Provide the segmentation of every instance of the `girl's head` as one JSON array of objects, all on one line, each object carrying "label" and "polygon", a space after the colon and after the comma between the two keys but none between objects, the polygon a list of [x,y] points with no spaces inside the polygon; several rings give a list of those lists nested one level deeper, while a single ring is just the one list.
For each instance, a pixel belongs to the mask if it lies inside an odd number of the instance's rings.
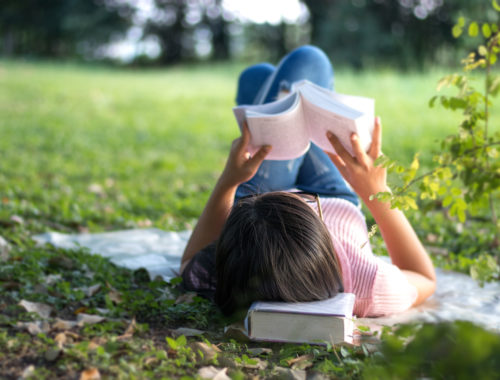
[{"label": "girl's head", "polygon": [[313,209],[293,193],[273,192],[242,199],[232,209],[217,244],[216,257],[217,286],[215,300],[223,312],[229,315],[240,309],[246,309],[254,300],[268,300],[292,302],[312,301],[332,297],[343,290],[340,267],[336,258],[328,230]]}]

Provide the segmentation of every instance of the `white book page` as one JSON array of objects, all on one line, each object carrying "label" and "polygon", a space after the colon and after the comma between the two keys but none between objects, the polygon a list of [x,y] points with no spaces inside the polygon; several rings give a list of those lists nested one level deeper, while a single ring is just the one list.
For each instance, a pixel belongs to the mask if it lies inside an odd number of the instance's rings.
[{"label": "white book page", "polygon": [[[251,137],[251,153],[255,152],[261,145],[272,145],[272,150],[265,158],[269,160],[289,160],[301,156],[308,150],[310,143],[308,130],[304,121],[303,109],[300,101],[300,97],[295,94],[294,96],[289,98],[295,99],[295,103],[287,110],[278,114],[267,115],[260,112],[255,112],[254,108],[246,110],[246,117]],[[264,106],[274,105],[272,103]]]},{"label": "white book page", "polygon": [[332,298],[320,301],[297,303],[273,302],[261,302],[263,301],[254,302],[250,308],[248,313],[255,311],[281,312],[288,313],[310,314],[319,315],[339,316],[348,318],[352,318],[352,313],[354,305],[355,297],[354,293],[340,293]]},{"label": "white book page", "polygon": [[[326,135],[327,131],[331,131],[337,136],[344,147],[351,155],[354,155],[351,144],[350,139],[351,134],[355,132],[359,134],[359,127],[356,119],[350,119],[328,111],[304,99],[303,101],[305,117],[311,140],[322,149],[332,153],[336,153]],[[362,117],[363,116],[359,116],[358,119]]]}]

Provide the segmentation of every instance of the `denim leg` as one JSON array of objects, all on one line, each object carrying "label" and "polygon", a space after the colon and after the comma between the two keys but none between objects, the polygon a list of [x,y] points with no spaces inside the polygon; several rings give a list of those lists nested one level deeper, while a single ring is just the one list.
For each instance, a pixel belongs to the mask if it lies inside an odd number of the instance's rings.
[{"label": "denim leg", "polygon": [[273,65],[269,63],[260,63],[246,68],[240,75],[238,81],[238,86],[236,100],[237,105],[249,105],[253,103],[257,94],[265,82],[271,76],[275,69]]},{"label": "denim leg", "polygon": [[318,194],[322,196],[342,198],[351,202],[357,206],[359,204],[359,200],[357,196],[346,183],[338,170],[324,151],[316,145],[312,143],[310,148],[303,158],[302,164],[299,170],[296,183],[296,187],[304,191]]},{"label": "denim leg", "polygon": [[240,185],[237,190],[235,198],[236,200],[247,195],[258,194],[275,191],[283,191],[296,187],[295,182],[300,168],[305,155],[304,156],[291,160],[267,160],[263,161],[256,174],[248,181]]},{"label": "denim leg", "polygon": [[[348,188],[328,156],[312,143],[310,150],[303,156],[296,159],[280,161],[274,160],[265,160],[254,177],[237,188],[236,199],[251,194],[291,189],[300,185],[303,190],[319,193],[326,196],[343,196],[357,204],[357,198]],[[280,90],[289,90],[294,82],[306,79],[325,88],[333,88],[333,69],[331,63],[325,53],[318,48],[311,46],[303,46],[296,49],[283,58],[277,68],[263,82],[259,82],[260,88],[254,96],[253,104],[267,103],[276,99]],[[253,66],[248,69],[250,73],[243,72],[240,77],[238,93],[238,103],[240,100],[240,88],[245,85],[244,81],[253,80]],[[256,70],[269,70],[271,65],[265,64],[264,68],[259,63]],[[310,179],[306,178],[308,175],[314,176]],[[250,87],[255,90],[256,85]],[[304,166],[306,158],[308,163]],[[325,165],[329,170],[324,170]],[[238,104],[248,104],[244,102]]]},{"label": "denim leg", "polygon": [[329,89],[333,89],[333,68],[329,59],[321,49],[309,45],[305,45],[294,50],[282,59],[272,76],[269,77],[254,101],[254,104],[264,104],[276,100],[279,92],[282,90],[290,90],[292,83],[306,79],[322,87]]}]

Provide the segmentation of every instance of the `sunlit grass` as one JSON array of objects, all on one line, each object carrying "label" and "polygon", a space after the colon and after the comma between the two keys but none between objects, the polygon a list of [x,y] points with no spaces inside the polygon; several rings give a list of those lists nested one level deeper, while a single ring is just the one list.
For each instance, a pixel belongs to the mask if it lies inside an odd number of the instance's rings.
[{"label": "sunlit grass", "polygon": [[[184,229],[199,215],[210,189],[223,166],[231,141],[239,134],[231,110],[234,103],[237,76],[243,65],[191,66],[149,70],[132,70],[45,63],[40,64],[4,62],[0,64],[0,217],[6,218],[15,213],[42,223],[33,225],[34,229],[45,229],[47,220],[67,226],[81,225],[96,229],[154,224],[166,229]],[[398,73],[387,70],[355,72],[339,68],[336,72],[336,90],[345,93],[375,97],[377,114],[382,117],[384,128],[384,151],[387,155],[408,162],[416,151],[421,151],[425,163],[439,147],[435,141],[453,131],[460,119],[460,114],[437,108],[428,109],[428,99],[435,94],[436,81],[446,72],[438,70],[426,73]]]}]

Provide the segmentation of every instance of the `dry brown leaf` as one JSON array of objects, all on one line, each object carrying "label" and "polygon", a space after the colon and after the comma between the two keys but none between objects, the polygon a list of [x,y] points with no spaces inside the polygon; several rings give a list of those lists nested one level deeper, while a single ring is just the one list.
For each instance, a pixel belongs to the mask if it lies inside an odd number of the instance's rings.
[{"label": "dry brown leaf", "polygon": [[173,337],[176,338],[182,335],[186,335],[184,336],[189,337],[198,336],[203,334],[206,332],[201,330],[188,328],[181,327],[170,331]]},{"label": "dry brown leaf", "polygon": [[30,377],[34,374],[35,370],[35,366],[34,365],[30,365],[24,369],[21,375],[21,379],[26,379]]},{"label": "dry brown leaf", "polygon": [[221,350],[213,344],[207,344],[203,342],[194,342],[189,345],[192,350],[196,355],[199,362],[207,363],[213,360]]},{"label": "dry brown leaf", "polygon": [[91,368],[83,371],[82,372],[80,375],[79,380],[100,380],[101,378],[101,376],[99,370],[96,368]]},{"label": "dry brown leaf", "polygon": [[81,313],[84,313],[89,309],[85,306],[83,306],[78,308],[74,311],[75,316],[76,315],[77,315]]},{"label": "dry brown leaf", "polygon": [[73,321],[64,320],[60,319],[57,319],[56,322],[53,323],[51,327],[52,330],[68,330],[76,326],[77,326],[77,322]]},{"label": "dry brown leaf", "polygon": [[268,364],[268,362],[264,360],[257,358],[252,358],[252,362],[253,361],[257,362],[254,364],[246,363],[244,362],[241,364],[243,368],[254,369],[263,370],[267,368]]},{"label": "dry brown leaf", "polygon": [[42,318],[46,319],[50,317],[50,313],[51,315],[53,308],[48,305],[42,303],[32,302],[26,300],[22,300],[17,304],[23,307],[29,312],[33,312],[37,314]]},{"label": "dry brown leaf", "polygon": [[122,341],[122,340],[126,340],[132,338],[134,333],[135,332],[137,327],[136,325],[136,321],[135,317],[134,317],[128,326],[123,334],[117,337],[117,340]]},{"label": "dry brown leaf", "polygon": [[193,301],[194,297],[198,296],[197,295],[196,293],[192,292],[188,292],[183,294],[182,294],[176,299],[175,304],[185,303],[187,304],[191,304]]},{"label": "dry brown leaf", "polygon": [[230,377],[226,374],[227,370],[227,368],[219,369],[212,366],[207,366],[209,367],[203,367],[198,370],[198,374],[201,378],[205,379],[220,380],[230,380]]},{"label": "dry brown leaf", "polygon": [[1,236],[0,237],[0,261],[4,261],[8,259],[8,255],[10,250],[10,246],[6,240]]},{"label": "dry brown leaf", "polygon": [[299,370],[289,369],[281,367],[276,367],[275,366],[274,371],[275,372],[274,377],[282,379],[293,380],[306,380],[307,374],[305,370]]},{"label": "dry brown leaf", "polygon": [[86,324],[94,324],[99,323],[105,320],[107,318],[97,315],[93,315],[82,313],[81,313],[77,315],[77,318],[78,326],[82,326]]},{"label": "dry brown leaf", "polygon": [[62,333],[58,333],[54,338],[55,343],[56,342],[58,347],[62,349],[64,345],[67,341],[67,340],[66,336],[64,332],[60,332]]},{"label": "dry brown leaf", "polygon": [[100,289],[101,288],[101,284],[96,284],[86,288],[82,288],[82,289],[85,293],[87,297],[91,297],[97,293]]},{"label": "dry brown leaf", "polygon": [[35,336],[39,334],[40,333],[48,333],[50,330],[50,326],[48,322],[44,321],[35,321],[31,322],[17,322],[16,325],[17,328],[28,331],[31,335]]},{"label": "dry brown leaf", "polygon": [[59,357],[62,351],[61,348],[57,347],[51,347],[45,352],[44,356],[45,360],[50,361],[48,362],[54,361]]},{"label": "dry brown leaf", "polygon": [[[307,355],[302,355],[292,359],[290,359],[286,361],[289,366],[293,366],[305,361],[309,361],[309,362],[314,358],[312,354],[305,354]],[[305,368],[301,368],[299,369],[303,369]],[[312,363],[311,364],[312,366]]]},{"label": "dry brown leaf", "polygon": [[268,348],[248,348],[247,351],[254,356],[263,355],[268,355],[272,354],[272,349]]},{"label": "dry brown leaf", "polygon": [[119,292],[115,291],[110,291],[109,293],[108,291],[108,296],[110,299],[110,300],[116,304],[118,304],[122,302],[121,294]]}]

